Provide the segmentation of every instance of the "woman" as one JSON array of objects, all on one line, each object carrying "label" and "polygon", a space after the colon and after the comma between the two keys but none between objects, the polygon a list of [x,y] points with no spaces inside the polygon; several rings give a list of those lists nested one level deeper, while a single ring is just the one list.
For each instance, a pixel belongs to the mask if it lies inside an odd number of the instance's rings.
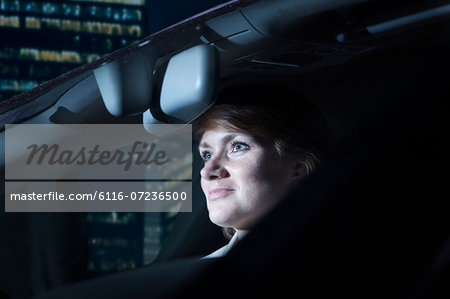
[{"label": "woman", "polygon": [[217,104],[202,117],[196,133],[201,136],[199,151],[204,163],[201,173],[201,185],[206,197],[210,220],[223,228],[226,235],[233,236],[229,244],[206,257],[219,257],[224,255],[265,215],[282,199],[295,183],[312,172],[318,165],[320,153],[325,146],[328,134],[323,117],[312,104],[291,91],[282,88],[256,85],[237,86],[222,93]]}]

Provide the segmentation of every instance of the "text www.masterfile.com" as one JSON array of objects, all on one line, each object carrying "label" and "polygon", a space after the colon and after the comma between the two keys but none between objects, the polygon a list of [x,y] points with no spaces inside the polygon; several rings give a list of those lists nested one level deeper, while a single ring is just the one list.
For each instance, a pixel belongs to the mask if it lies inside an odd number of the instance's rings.
[{"label": "text www.masterfile.com", "polygon": [[187,192],[175,192],[169,191],[165,192],[161,191],[146,191],[124,192],[106,192],[102,191],[100,192],[96,191],[92,193],[70,193],[66,194],[63,192],[52,191],[45,193],[38,193],[34,192],[26,193],[10,193],[10,200],[13,201],[65,201],[85,201],[104,200],[108,201],[127,200],[143,200],[147,201],[164,200],[164,201],[171,200],[175,201],[179,200],[183,201],[187,199]]}]

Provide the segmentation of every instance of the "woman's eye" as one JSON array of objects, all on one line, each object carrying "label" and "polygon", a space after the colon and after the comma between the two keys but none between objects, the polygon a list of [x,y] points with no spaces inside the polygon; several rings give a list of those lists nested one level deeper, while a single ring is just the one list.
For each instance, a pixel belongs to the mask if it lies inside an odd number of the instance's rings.
[{"label": "woman's eye", "polygon": [[201,156],[202,158],[205,162],[211,159],[212,155],[210,152],[205,152],[207,151],[203,152],[202,151]]},{"label": "woman's eye", "polygon": [[240,142],[237,142],[232,144],[232,152],[238,152],[248,149],[249,147],[248,145]]}]

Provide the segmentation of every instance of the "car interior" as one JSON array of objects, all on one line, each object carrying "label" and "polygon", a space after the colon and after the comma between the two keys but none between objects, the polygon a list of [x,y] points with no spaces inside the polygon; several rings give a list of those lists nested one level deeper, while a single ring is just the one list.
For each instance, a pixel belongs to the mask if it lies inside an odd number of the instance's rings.
[{"label": "car interior", "polygon": [[[354,298],[445,298],[449,296],[448,283],[450,276],[450,224],[445,202],[449,128],[448,111],[450,68],[450,1],[406,1],[348,0],[344,1],[268,0],[233,0],[185,20],[149,36],[140,41],[53,79],[39,86],[0,103],[2,153],[0,158],[5,169],[5,124],[142,124],[151,135],[162,136],[173,132],[155,129],[152,124],[196,124],[196,120],[215,103],[216,95],[230,87],[248,84],[269,84],[286,87],[311,100],[323,113],[331,131],[331,145],[317,171],[305,180],[292,192],[223,258],[204,260],[199,258],[226,244],[222,231],[209,220],[199,174],[202,164],[194,141],[192,148],[194,158],[192,174],[193,195],[192,212],[179,214],[156,260],[150,265],[94,279],[86,279],[80,268],[85,235],[81,213],[1,213],[1,289],[6,299],[33,296],[40,298],[122,298],[255,295],[274,294],[281,297],[300,296],[319,298],[337,295]],[[59,230],[48,231],[49,225]]]}]

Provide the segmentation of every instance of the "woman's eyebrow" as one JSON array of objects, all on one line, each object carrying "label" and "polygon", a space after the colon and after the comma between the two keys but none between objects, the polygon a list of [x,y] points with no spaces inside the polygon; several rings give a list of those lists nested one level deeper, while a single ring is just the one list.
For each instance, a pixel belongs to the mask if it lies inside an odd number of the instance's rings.
[{"label": "woman's eyebrow", "polygon": [[206,142],[201,142],[198,147],[199,149],[202,148],[211,148],[211,146]]},{"label": "woman's eyebrow", "polygon": [[225,145],[227,144],[237,136],[237,134],[229,134],[225,136],[222,139],[222,144]]},{"label": "woman's eyebrow", "polygon": [[[223,137],[221,141],[224,146],[226,144],[235,138],[238,134],[236,134],[232,133],[234,134],[229,134]],[[206,142],[204,141],[200,143],[198,148],[200,149],[203,148],[213,148]]]}]

